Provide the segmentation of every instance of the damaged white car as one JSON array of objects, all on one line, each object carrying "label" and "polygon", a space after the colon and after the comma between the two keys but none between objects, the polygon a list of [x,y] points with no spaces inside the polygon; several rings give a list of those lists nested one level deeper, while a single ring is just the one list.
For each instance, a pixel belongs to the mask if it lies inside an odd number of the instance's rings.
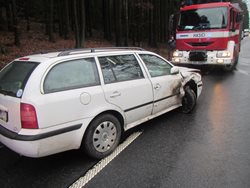
[{"label": "damaged white car", "polygon": [[176,67],[157,54],[137,48],[103,48],[101,49],[83,49],[37,54],[19,58],[7,65],[0,73],[0,142],[19,154],[30,157],[40,157],[74,149],[83,149],[89,156],[100,159],[110,154],[118,145],[123,132],[135,126],[176,108],[180,108],[185,113],[191,112],[194,107],[202,89],[201,75],[192,69]]}]

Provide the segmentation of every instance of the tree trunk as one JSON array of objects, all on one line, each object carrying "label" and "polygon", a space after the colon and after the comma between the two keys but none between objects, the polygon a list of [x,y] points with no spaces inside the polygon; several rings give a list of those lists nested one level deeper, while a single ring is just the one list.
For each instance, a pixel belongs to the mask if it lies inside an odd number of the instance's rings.
[{"label": "tree trunk", "polygon": [[0,31],[5,30],[5,24],[6,18],[6,14],[3,13],[7,13],[4,11],[6,10],[5,7],[1,7],[0,5]]},{"label": "tree trunk", "polygon": [[[96,11],[94,11],[95,9],[95,1],[91,0],[87,0],[86,2],[85,0],[85,17],[86,17],[88,18],[84,20],[86,21],[85,24],[85,32],[86,30],[85,36],[87,37],[91,37],[93,36],[92,29],[94,20],[96,15]],[[109,2],[108,0],[107,2]]]},{"label": "tree trunk", "polygon": [[79,25],[80,27],[80,34],[79,32],[80,36],[79,35],[80,42],[80,46],[82,49],[85,45],[85,0],[80,0],[80,5],[79,3],[80,11],[79,9],[80,19]]},{"label": "tree trunk", "polygon": [[79,24],[78,20],[77,9],[77,0],[73,0],[73,13],[74,23],[75,39],[75,48],[79,48],[80,46],[80,39],[79,35],[80,31],[79,32],[79,27],[78,22]]},{"label": "tree trunk", "polygon": [[26,22],[27,26],[26,24],[26,30],[29,31],[30,31],[30,13],[31,5],[30,7],[31,3],[30,0],[26,0],[25,3],[25,14]]},{"label": "tree trunk", "polygon": [[69,39],[70,25],[69,10],[69,4],[68,0],[64,0],[64,4],[65,16],[64,14],[65,18],[65,22],[64,35],[64,39]]},{"label": "tree trunk", "polygon": [[54,0],[49,0],[49,29],[48,27],[49,31],[49,41],[51,42],[55,42],[53,31],[54,14],[54,8],[53,10],[54,6]]},{"label": "tree trunk", "polygon": [[104,25],[103,23],[104,33],[104,38],[110,41],[112,40],[112,31],[111,24],[112,26],[111,15],[112,10],[111,7],[111,1],[103,0],[103,21]]},{"label": "tree trunk", "polygon": [[[153,34],[154,24],[153,16],[154,8],[151,8],[149,11],[149,27],[148,42],[149,46],[153,46],[152,45],[154,38]],[[153,4],[152,0],[150,0],[151,5],[153,6]]]},{"label": "tree trunk", "polygon": [[44,16],[43,14],[44,18],[45,31],[45,35],[49,35],[49,9],[48,11],[49,7],[48,3],[49,5],[49,0],[43,0],[43,8]]},{"label": "tree trunk", "polygon": [[12,0],[12,8],[13,22],[14,38],[14,42],[16,46],[20,46],[20,40],[19,33],[18,24],[17,11],[16,4],[16,0]]},{"label": "tree trunk", "polygon": [[8,31],[12,32],[13,30],[13,24],[14,26],[13,22],[14,18],[13,20],[12,6],[12,2],[8,3],[10,2],[6,2],[6,8],[7,22]]},{"label": "tree trunk", "polygon": [[64,1],[60,0],[58,1],[57,2],[57,13],[58,17],[59,29],[59,33],[60,37],[64,37],[65,23],[66,22],[65,19],[65,12],[64,5]]},{"label": "tree trunk", "polygon": [[153,38],[151,46],[153,47],[157,47],[157,45],[159,34],[159,11],[158,13],[159,9],[158,11],[159,5],[158,7],[159,0],[154,0],[153,18],[152,34],[153,34],[152,36]]},{"label": "tree trunk", "polygon": [[138,47],[142,47],[142,42],[141,44],[143,36],[143,34],[142,36],[143,32],[143,27],[144,23],[140,21],[145,19],[143,19],[144,17],[144,13],[143,0],[138,0],[138,11],[139,10],[138,12],[138,16],[136,24],[138,27],[137,26],[136,39],[137,45]]},{"label": "tree trunk", "polygon": [[116,42],[116,46],[120,46],[122,45],[121,38],[122,34],[120,33],[122,32],[121,25],[122,24],[121,21],[121,0],[116,0],[114,1],[115,5],[115,28]]},{"label": "tree trunk", "polygon": [[136,25],[135,13],[136,15],[135,11],[136,13],[135,6],[135,2],[137,1],[133,0],[130,0],[130,17],[131,21],[130,26],[131,24],[130,33],[130,37],[132,40],[132,45],[135,46],[136,46],[136,26],[135,28]]},{"label": "tree trunk", "polygon": [[128,12],[128,0],[124,0],[124,6],[125,12],[124,10],[125,17],[124,32],[125,30],[124,42],[124,46],[128,46],[129,29],[129,19],[128,15],[129,17]]}]

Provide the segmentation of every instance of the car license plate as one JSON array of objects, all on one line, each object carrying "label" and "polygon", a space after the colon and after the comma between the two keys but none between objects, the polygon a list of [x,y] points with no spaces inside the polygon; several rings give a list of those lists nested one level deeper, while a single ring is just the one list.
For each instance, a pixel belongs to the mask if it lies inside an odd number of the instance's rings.
[{"label": "car license plate", "polygon": [[8,120],[8,113],[5,111],[0,110],[0,120],[4,121],[5,122],[9,121]]}]

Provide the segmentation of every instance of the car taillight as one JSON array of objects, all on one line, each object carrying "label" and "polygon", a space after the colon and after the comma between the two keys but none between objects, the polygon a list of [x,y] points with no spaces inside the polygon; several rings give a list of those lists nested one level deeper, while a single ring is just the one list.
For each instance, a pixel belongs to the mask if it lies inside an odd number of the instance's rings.
[{"label": "car taillight", "polygon": [[35,106],[33,106],[29,104],[21,103],[21,107],[20,111],[21,115],[21,124],[22,128],[29,129],[38,129],[38,124],[37,120],[36,111],[34,107]]}]

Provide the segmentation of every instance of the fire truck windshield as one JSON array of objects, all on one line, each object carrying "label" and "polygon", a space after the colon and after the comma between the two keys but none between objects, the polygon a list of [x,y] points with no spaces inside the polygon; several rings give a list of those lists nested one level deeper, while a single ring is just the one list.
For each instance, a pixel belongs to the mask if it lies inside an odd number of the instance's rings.
[{"label": "fire truck windshield", "polygon": [[181,31],[188,30],[200,30],[215,29],[219,29],[226,28],[228,23],[227,8],[228,7],[215,7],[213,8],[208,8],[189,10],[185,11],[181,11],[177,29]]}]

